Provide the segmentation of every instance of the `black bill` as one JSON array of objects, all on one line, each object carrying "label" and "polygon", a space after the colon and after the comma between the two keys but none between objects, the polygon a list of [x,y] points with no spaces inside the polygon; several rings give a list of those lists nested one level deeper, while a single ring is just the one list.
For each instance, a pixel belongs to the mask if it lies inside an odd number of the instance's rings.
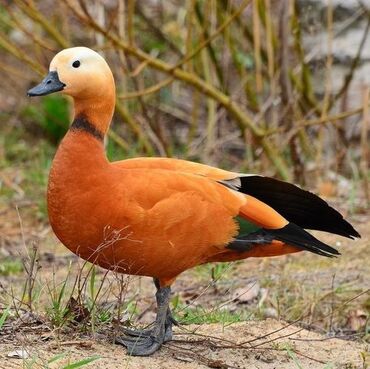
[{"label": "black bill", "polygon": [[34,96],[41,96],[51,94],[51,93],[63,90],[65,86],[65,84],[60,81],[59,78],[58,74],[56,71],[52,71],[48,73],[48,74],[43,80],[41,83],[34,87],[29,90],[28,89],[27,95],[31,97]]}]

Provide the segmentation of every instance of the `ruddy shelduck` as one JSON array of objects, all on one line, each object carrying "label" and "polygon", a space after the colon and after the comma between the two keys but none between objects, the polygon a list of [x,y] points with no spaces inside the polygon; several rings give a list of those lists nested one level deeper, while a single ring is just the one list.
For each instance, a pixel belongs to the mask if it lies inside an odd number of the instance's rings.
[{"label": "ruddy shelduck", "polygon": [[172,158],[137,158],[114,162],[109,162],[106,156],[103,142],[111,121],[115,105],[115,84],[111,70],[102,56],[85,46],[62,50],[51,61],[49,73],[41,83],[28,91],[28,96],[41,96],[56,92],[73,96],[75,115],[70,128],[58,148],[50,172],[47,194],[48,213],[51,226],[56,235],[65,246],[80,257],[104,268],[122,273],[153,277],[157,290],[157,316],[152,329],[143,331],[123,329],[124,335],[116,341],[126,346],[130,355],[150,355],[172,338],[172,326],[175,322],[171,315],[169,301],[171,285],[183,271],[203,263],[231,261],[254,257],[276,256],[304,250],[328,257],[339,255],[338,251],[315,238],[304,229],[321,230],[351,238],[360,237],[357,231],[335,210],[319,197],[292,184],[259,175],[248,175],[227,171],[206,165]]}]

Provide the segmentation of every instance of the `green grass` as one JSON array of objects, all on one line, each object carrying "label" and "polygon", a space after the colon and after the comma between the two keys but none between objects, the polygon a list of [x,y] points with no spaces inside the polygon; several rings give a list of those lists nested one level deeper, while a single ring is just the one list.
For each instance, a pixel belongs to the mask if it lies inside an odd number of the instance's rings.
[{"label": "green grass", "polygon": [[0,332],[2,328],[9,315],[10,310],[10,306],[8,306],[3,312],[0,316]]},{"label": "green grass", "polygon": [[106,279],[107,273],[97,273],[102,270],[90,263],[86,263],[75,271],[76,265],[69,264],[67,275],[62,278],[57,278],[55,272],[51,280],[46,283],[46,288],[44,292],[48,300],[43,305],[46,316],[52,327],[62,333],[65,328],[73,326],[75,330],[93,335],[98,331],[106,327],[111,327],[113,321],[117,316],[118,311],[128,317],[128,321],[133,320],[139,313],[136,300],[127,298],[123,299],[122,304],[112,304],[108,299],[118,299],[116,292],[119,287],[119,281],[115,279],[113,283]]},{"label": "green grass", "polygon": [[242,312],[231,312],[226,309],[222,309],[218,308],[207,309],[202,307],[192,307],[188,308],[185,308],[183,313],[178,314],[175,310],[174,314],[175,318],[179,320],[181,324],[204,324],[219,323],[225,326],[235,323],[250,320],[252,316],[251,312],[246,311]]},{"label": "green grass", "polygon": [[61,282],[57,281],[54,271],[50,282],[46,282],[46,288],[47,292],[48,302],[45,307],[45,311],[48,318],[53,327],[53,328],[60,329],[66,324],[73,319],[73,315],[70,307],[70,303],[74,288],[71,284],[71,272],[72,264],[69,264],[67,274]]},{"label": "green grass", "polygon": [[56,143],[62,139],[69,127],[70,115],[70,105],[67,99],[60,94],[46,96],[38,101],[33,101],[24,107],[21,113],[22,120],[26,120],[31,125],[36,125],[42,132],[44,136],[48,138],[51,142]]},{"label": "green grass", "polygon": [[215,283],[223,279],[226,279],[231,276],[232,273],[235,269],[237,262],[223,262],[225,263],[219,262],[221,263],[210,263],[198,266],[193,269],[195,274],[201,280],[209,282],[211,281]]},{"label": "green grass", "polygon": [[63,369],[77,369],[87,365],[101,358],[99,357],[101,356],[92,356],[73,363],[67,365],[62,368]]},{"label": "green grass", "polygon": [[24,269],[22,262],[19,259],[15,258],[5,257],[7,258],[0,259],[0,276],[9,276],[21,273]]}]

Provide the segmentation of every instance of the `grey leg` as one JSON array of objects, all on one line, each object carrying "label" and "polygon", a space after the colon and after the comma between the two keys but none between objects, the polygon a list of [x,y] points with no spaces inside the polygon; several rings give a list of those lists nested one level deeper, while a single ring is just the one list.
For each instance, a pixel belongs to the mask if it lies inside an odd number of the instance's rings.
[{"label": "grey leg", "polygon": [[[167,316],[165,322],[165,333],[164,342],[167,342],[172,340],[172,326],[175,325],[179,325],[179,324],[172,316],[172,315],[169,308],[167,314]],[[122,332],[127,336],[132,337],[140,337],[144,336],[149,337],[152,333],[152,329],[136,329],[122,328]]]},{"label": "grey leg", "polygon": [[[172,340],[172,325],[174,325],[178,326],[179,324],[172,316],[172,314],[170,308],[168,307],[166,319],[165,324],[165,335],[164,342],[167,342]],[[136,329],[122,328],[123,333],[127,336],[136,338],[145,336],[146,337],[150,336],[152,333],[152,329]],[[157,289],[157,292],[160,288],[160,285],[158,279],[154,278],[153,277],[153,281]],[[157,298],[157,306],[159,306],[159,302]]]},{"label": "grey leg", "polygon": [[[152,329],[150,330],[141,332],[139,331],[128,335],[132,337],[124,337],[116,338],[116,343],[124,345],[127,349],[129,355],[138,356],[149,356],[159,349],[166,339],[171,339],[172,336],[172,319],[167,319],[169,310],[169,300],[171,291],[170,287],[158,288],[156,295],[157,305],[157,316]],[[167,320],[171,323],[166,327]]]}]

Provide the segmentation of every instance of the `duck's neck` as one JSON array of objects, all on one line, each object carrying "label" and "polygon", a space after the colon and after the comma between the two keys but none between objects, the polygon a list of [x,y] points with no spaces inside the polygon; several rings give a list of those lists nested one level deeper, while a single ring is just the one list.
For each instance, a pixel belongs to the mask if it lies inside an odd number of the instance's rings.
[{"label": "duck's neck", "polygon": [[113,115],[115,103],[115,92],[113,78],[112,83],[108,86],[103,86],[102,90],[92,95],[81,98],[74,98],[74,104],[75,116],[70,128],[60,145],[54,160],[52,173],[56,172],[65,173],[70,172],[74,173],[77,167],[79,174],[83,170],[91,171],[91,168],[105,167],[108,162],[104,150],[104,137],[108,130]]},{"label": "duck's neck", "polygon": [[97,93],[90,97],[80,98],[74,97],[74,104],[75,118],[70,129],[78,129],[85,130],[97,137],[105,138],[104,137],[108,130],[113,116],[115,104],[115,93],[114,82],[111,87]]}]

